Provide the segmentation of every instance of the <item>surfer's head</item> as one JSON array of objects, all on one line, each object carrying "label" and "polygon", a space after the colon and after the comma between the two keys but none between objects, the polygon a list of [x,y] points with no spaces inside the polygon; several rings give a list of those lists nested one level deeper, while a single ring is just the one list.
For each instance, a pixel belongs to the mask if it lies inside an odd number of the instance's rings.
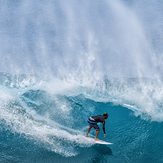
[{"label": "surfer's head", "polygon": [[109,115],[107,114],[109,113],[104,113],[103,115],[105,119],[107,119]]}]

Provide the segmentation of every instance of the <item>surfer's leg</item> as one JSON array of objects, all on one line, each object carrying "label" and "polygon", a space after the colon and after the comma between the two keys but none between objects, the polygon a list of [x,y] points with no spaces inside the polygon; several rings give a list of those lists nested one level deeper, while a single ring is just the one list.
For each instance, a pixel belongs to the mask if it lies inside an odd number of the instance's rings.
[{"label": "surfer's leg", "polygon": [[96,132],[95,141],[99,141],[101,140],[97,139],[97,137],[99,133],[100,130],[97,130]]},{"label": "surfer's leg", "polygon": [[89,133],[92,127],[93,126],[90,126],[87,131],[86,135],[84,136],[88,137],[88,133]]}]

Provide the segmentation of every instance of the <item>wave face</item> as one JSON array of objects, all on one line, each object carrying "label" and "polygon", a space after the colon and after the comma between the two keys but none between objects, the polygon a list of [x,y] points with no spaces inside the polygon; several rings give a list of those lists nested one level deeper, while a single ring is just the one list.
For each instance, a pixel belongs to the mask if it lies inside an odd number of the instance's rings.
[{"label": "wave face", "polygon": [[[143,1],[139,0],[125,1],[115,0],[114,2],[109,0],[83,0],[82,2],[78,0],[65,0],[34,1],[30,0],[16,1],[14,0],[10,2],[4,1],[0,1],[0,45],[0,136],[1,140],[0,145],[0,162],[122,162],[163,162],[162,149],[163,143],[162,139],[163,131],[163,107],[162,52],[163,33],[162,32],[162,3],[158,1]],[[94,144],[84,137],[88,127],[87,118],[94,115],[106,113],[104,112],[109,112],[109,117],[106,121],[106,131],[107,137],[103,138],[102,126],[100,125],[101,130],[99,135],[99,139],[114,143],[111,147]],[[91,129],[90,135],[95,136],[95,130]]]}]

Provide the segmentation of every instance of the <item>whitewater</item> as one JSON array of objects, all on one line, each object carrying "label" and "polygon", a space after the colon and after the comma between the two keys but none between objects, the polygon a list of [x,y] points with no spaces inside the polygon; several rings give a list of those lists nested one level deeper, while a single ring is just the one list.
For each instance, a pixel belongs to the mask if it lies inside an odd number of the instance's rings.
[{"label": "whitewater", "polygon": [[[40,0],[14,0],[10,1],[2,0],[0,2],[0,162],[5,163],[11,162],[20,163],[24,162],[72,163],[76,162],[95,163],[163,163],[163,157],[163,81],[162,75],[163,69],[162,63],[163,59],[162,55],[163,51],[162,45],[163,41],[163,3],[158,0],[145,1],[137,0],[99,0],[59,0],[61,1],[53,0],[46,1]],[[110,116],[106,121],[106,139],[103,134],[102,124],[99,124],[100,130],[98,138],[104,141],[114,143],[110,146],[95,144],[85,137],[88,127],[87,119],[91,116],[102,114],[107,112]],[[90,136],[95,137],[95,130],[91,129]]]}]

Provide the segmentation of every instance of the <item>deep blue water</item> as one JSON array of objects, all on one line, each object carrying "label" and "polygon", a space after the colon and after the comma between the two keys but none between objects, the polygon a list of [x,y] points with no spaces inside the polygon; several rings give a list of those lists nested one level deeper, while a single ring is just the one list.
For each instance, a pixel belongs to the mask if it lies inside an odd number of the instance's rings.
[{"label": "deep blue water", "polygon": [[[50,0],[46,1],[40,0],[1,0],[0,3],[0,162],[5,163],[11,162],[20,163],[44,162],[65,163],[83,162],[88,163],[163,163],[163,158],[163,75],[163,47],[163,5],[162,1],[156,0],[81,0]],[[84,136],[88,128],[87,118],[96,115],[107,112],[110,116],[106,121],[106,138],[104,138],[101,123],[100,128],[99,139],[113,143],[114,144],[110,146],[94,144]],[[95,130],[91,129],[90,136],[95,137]]]},{"label": "deep blue water", "polygon": [[[90,97],[98,96],[99,92],[94,92],[94,94],[89,90],[85,88],[80,89],[80,93],[77,95],[53,94],[46,91],[42,84],[36,85],[40,82],[22,88],[15,85],[10,86],[4,82],[0,89],[4,91],[1,97],[0,141],[1,139],[0,148],[1,152],[0,157],[0,162],[123,162],[146,162],[150,163],[163,161],[163,138],[162,140],[163,132],[163,122],[154,121],[147,115],[136,115],[136,111],[133,111],[124,106],[124,104],[116,101],[109,102],[104,102]],[[106,121],[106,138],[104,138],[101,124],[99,124],[101,130],[100,131],[98,138],[108,142],[112,142],[114,145],[99,145],[88,142],[84,136],[88,128],[87,118],[90,116],[105,113],[105,112],[109,113],[109,117]],[[93,128],[90,133],[93,138],[95,135],[95,131]],[[5,81],[8,79],[4,75]]]}]

